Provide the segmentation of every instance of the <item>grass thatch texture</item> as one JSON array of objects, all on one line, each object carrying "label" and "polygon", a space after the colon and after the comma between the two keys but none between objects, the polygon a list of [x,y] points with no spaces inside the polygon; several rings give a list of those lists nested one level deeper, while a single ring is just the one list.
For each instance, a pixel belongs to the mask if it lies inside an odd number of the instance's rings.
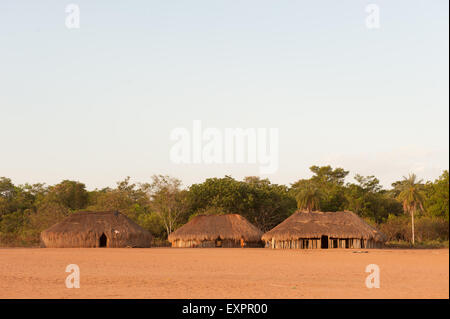
[{"label": "grass thatch texture", "polygon": [[41,247],[66,248],[81,247],[88,248],[100,246],[100,237],[104,234],[107,239],[106,247],[112,248],[127,247],[150,247],[152,239],[152,235],[146,230],[142,228],[127,217],[117,212],[78,212],[71,215],[61,222],[54,225],[41,233]]},{"label": "grass thatch texture", "polygon": [[296,212],[284,221],[262,236],[262,240],[269,241],[273,239],[278,241],[295,240],[301,238],[321,238],[321,236],[327,236],[331,238],[359,238],[367,240],[381,241],[385,241],[385,236],[380,232],[352,212],[346,211],[341,212]]},{"label": "grass thatch texture", "polygon": [[199,215],[195,217],[190,221],[169,235],[168,239],[172,242],[177,240],[186,241],[213,241],[220,237],[223,240],[231,240],[238,241],[242,239],[247,242],[258,242],[261,240],[262,232],[255,226],[242,216],[237,214],[229,214],[225,215]]}]

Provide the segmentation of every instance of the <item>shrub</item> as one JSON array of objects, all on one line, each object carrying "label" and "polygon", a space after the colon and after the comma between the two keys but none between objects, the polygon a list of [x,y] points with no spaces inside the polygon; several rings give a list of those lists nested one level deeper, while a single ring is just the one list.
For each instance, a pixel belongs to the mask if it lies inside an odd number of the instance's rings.
[{"label": "shrub", "polygon": [[420,217],[415,224],[417,240],[422,242],[431,241],[448,241],[449,237],[449,222],[442,218],[432,217]]},{"label": "shrub", "polygon": [[[415,221],[415,236],[418,242],[437,241],[441,242],[449,240],[449,223],[445,219],[436,217],[418,216]],[[411,219],[407,216],[396,216],[390,215],[386,222],[380,225],[379,228],[387,237],[388,241],[402,242],[400,241],[410,242],[412,237],[411,230]]]},{"label": "shrub", "polygon": [[399,216],[389,215],[387,221],[379,226],[380,231],[384,233],[387,237],[387,241],[411,241],[411,230],[409,218],[405,216]]},{"label": "shrub", "polygon": [[166,232],[166,230],[164,226],[163,221],[159,214],[155,213],[156,212],[152,212],[150,213],[143,213],[139,215],[138,216],[135,221],[139,225],[150,232],[154,237],[154,242],[158,239],[164,239],[167,237]]}]

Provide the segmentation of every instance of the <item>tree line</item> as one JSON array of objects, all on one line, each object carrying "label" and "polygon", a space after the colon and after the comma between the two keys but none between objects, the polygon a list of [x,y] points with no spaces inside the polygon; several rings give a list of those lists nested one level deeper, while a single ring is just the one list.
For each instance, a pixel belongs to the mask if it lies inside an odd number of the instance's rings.
[{"label": "tree line", "polygon": [[56,185],[34,184],[14,185],[10,178],[0,177],[0,246],[29,245],[38,245],[40,232],[63,219],[73,212],[85,210],[97,211],[118,210],[152,233],[160,244],[165,242],[169,234],[198,214],[220,214],[239,213],[265,232],[277,225],[299,209],[309,211],[319,210],[329,212],[348,210],[352,211],[384,232],[391,241],[441,241],[448,241],[449,203],[449,179],[447,169],[434,181],[424,182],[412,174],[392,184],[389,189],[384,189],[376,177],[355,175],[354,181],[346,183],[349,171],[329,166],[311,166],[312,178],[298,180],[289,186],[272,183],[267,179],[251,176],[240,181],[228,176],[221,178],[209,178],[202,182],[183,189],[181,180],[170,176],[154,175],[148,183],[132,183],[128,177],[118,182],[116,186],[90,191],[79,181],[65,180]]}]

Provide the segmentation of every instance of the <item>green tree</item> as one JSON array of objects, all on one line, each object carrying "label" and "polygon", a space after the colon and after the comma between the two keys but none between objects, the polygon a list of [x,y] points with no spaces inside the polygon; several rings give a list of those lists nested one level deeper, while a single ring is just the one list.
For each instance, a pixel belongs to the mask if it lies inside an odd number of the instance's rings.
[{"label": "green tree", "polygon": [[343,185],[346,177],[349,173],[349,171],[346,171],[342,168],[338,168],[334,169],[330,166],[314,166],[316,165],[310,167],[310,170],[315,174],[311,179],[312,181],[317,183],[320,185],[335,184],[339,185]]},{"label": "green tree", "polygon": [[309,212],[316,210],[320,210],[320,202],[323,196],[323,195],[320,189],[313,185],[309,184],[299,189],[296,195],[297,207],[302,210],[306,210]]},{"label": "green tree", "polygon": [[147,230],[151,232],[154,237],[160,239],[164,239],[167,235],[165,226],[160,214],[159,214],[155,212],[148,212],[150,213],[145,213],[138,215],[136,222],[142,227]]},{"label": "green tree", "polygon": [[448,221],[449,219],[449,173],[446,169],[439,178],[432,183],[427,183],[425,186],[426,197],[425,204],[425,211],[430,215],[434,217],[441,217]]},{"label": "green tree", "polygon": [[211,178],[200,184],[191,185],[189,192],[190,214],[196,214],[200,212],[207,211],[213,212],[214,208],[223,213],[229,213],[240,214],[263,231],[269,230],[289,216],[295,209],[295,199],[291,195],[287,187],[283,185],[272,184],[268,179],[262,179],[253,176],[244,178],[244,181],[238,181],[229,176],[222,178]]},{"label": "green tree", "polygon": [[23,226],[23,233],[26,237],[29,242],[34,243],[38,243],[39,241],[40,233],[44,230],[61,221],[71,213],[71,210],[63,204],[55,202],[45,202],[38,207],[36,212],[30,212],[27,216],[28,220]]},{"label": "green tree", "polygon": [[200,210],[203,210],[210,207],[221,208],[227,213],[234,213],[243,215],[246,215],[250,208],[254,200],[253,195],[250,191],[251,185],[248,183],[240,182],[229,176],[225,176],[224,178],[208,178],[203,183],[190,185],[188,196],[189,196],[190,212],[192,214]]},{"label": "green tree", "polygon": [[402,183],[395,184],[399,192],[397,196],[398,200],[402,202],[405,213],[409,213],[411,215],[412,231],[412,244],[414,245],[415,241],[414,226],[414,215],[419,209],[423,211],[423,205],[424,201],[423,192],[424,188],[423,185],[422,180],[418,180],[416,174],[411,174],[407,177],[403,177]]},{"label": "green tree", "polygon": [[264,232],[265,232],[271,229],[288,217],[295,209],[296,205],[296,201],[291,195],[288,188],[284,185],[273,184],[267,179],[261,179],[258,177],[246,177],[243,182],[247,186],[243,188],[247,191],[248,204],[248,208],[242,215],[254,224]]},{"label": "green tree", "polygon": [[85,188],[85,184],[76,181],[64,180],[62,182],[56,185],[49,187],[48,192],[46,196],[43,200],[44,201],[52,202],[61,204],[73,210],[78,210],[86,207],[88,203],[88,193]]},{"label": "green tree", "polygon": [[150,208],[159,215],[164,225],[167,235],[174,231],[178,224],[183,218],[187,218],[188,206],[187,192],[181,189],[181,180],[165,175],[154,175],[152,178],[152,183],[144,185],[145,188],[150,199]]},{"label": "green tree", "polygon": [[313,175],[310,179],[302,179],[291,185],[291,190],[295,197],[303,188],[315,188],[319,189],[321,194],[319,206],[321,210],[333,212],[341,210],[345,208],[347,199],[346,200],[344,181],[349,172],[341,168],[334,169],[330,165],[326,166],[311,166],[310,169]]},{"label": "green tree", "polygon": [[11,179],[5,177],[1,177],[0,180],[0,219],[6,214],[14,212],[16,209],[15,210],[14,200],[17,192],[16,188],[12,182]]},{"label": "green tree", "polygon": [[347,204],[346,209],[354,212],[362,217],[368,218],[376,223],[380,223],[384,221],[388,218],[389,214],[398,215],[402,213],[402,209],[401,205],[398,201],[391,197],[389,191],[383,190],[377,178],[373,176],[367,176],[365,177],[358,174],[354,177],[357,183],[351,183],[347,184],[346,189]]},{"label": "green tree", "polygon": [[130,182],[130,178],[128,175],[124,180],[117,182],[117,187],[113,189],[109,188],[105,188],[101,190],[96,190],[89,193],[89,200],[90,204],[88,207],[89,210],[100,211],[119,211],[135,221],[138,221],[140,215],[145,214],[150,212],[149,205],[150,205],[147,193],[146,185],[140,185]]}]

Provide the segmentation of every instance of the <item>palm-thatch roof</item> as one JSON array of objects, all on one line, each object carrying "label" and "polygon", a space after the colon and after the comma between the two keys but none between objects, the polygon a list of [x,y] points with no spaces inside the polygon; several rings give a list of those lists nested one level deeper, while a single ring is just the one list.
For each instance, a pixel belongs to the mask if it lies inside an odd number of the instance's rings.
[{"label": "palm-thatch roof", "polygon": [[376,241],[385,241],[385,236],[380,232],[352,212],[348,211],[334,212],[299,212],[295,213],[271,230],[265,233],[261,238],[266,241],[273,240],[295,240],[301,238],[318,238],[325,236],[336,238],[359,238],[367,240],[370,239]]},{"label": "palm-thatch roof", "polygon": [[149,232],[141,227],[124,215],[116,211],[102,212],[93,212],[86,211],[82,212],[77,212],[72,214],[61,222],[54,225],[41,233],[41,247],[67,248],[74,247],[100,247],[99,239],[102,235],[106,236],[107,247],[150,247],[152,236]]},{"label": "palm-thatch roof", "polygon": [[223,240],[238,240],[242,239],[248,242],[255,242],[260,241],[263,233],[246,219],[240,215],[236,214],[229,214],[225,215],[199,215],[195,217],[190,221],[169,235],[168,239],[172,242],[178,240],[186,241],[191,240],[201,241],[208,240],[215,240],[220,237]]}]

